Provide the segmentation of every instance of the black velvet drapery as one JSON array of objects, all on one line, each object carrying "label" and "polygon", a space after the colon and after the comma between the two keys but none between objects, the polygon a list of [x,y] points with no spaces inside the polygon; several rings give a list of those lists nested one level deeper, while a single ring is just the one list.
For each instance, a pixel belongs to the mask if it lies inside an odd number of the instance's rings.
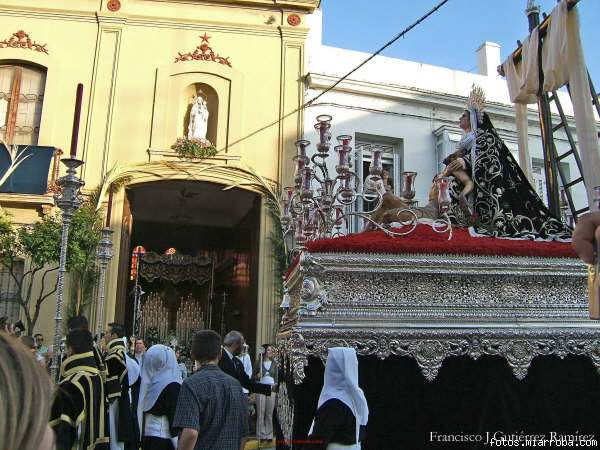
[{"label": "black velvet drapery", "polygon": [[[546,434],[549,438],[550,432],[569,434],[595,434],[595,439],[600,439],[600,377],[588,357],[569,356],[562,360],[553,356],[535,357],[525,380],[517,380],[504,358],[487,356],[474,360],[466,356],[446,359],[436,380],[429,382],[422,375],[415,361],[406,357],[391,357],[383,361],[373,357],[359,357],[359,382],[365,393],[370,409],[367,437],[362,447],[366,450],[471,449],[484,449],[487,432]],[[312,420],[323,381],[324,368],[318,359],[310,358],[305,381],[293,389],[295,408],[295,427],[294,440],[303,440]],[[442,435],[482,434],[482,443],[430,441],[432,432]]]}]

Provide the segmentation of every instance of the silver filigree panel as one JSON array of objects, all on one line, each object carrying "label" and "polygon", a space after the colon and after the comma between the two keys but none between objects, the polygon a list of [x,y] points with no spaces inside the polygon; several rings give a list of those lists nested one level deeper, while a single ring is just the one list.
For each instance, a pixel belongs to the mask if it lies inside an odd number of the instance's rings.
[{"label": "silver filigree panel", "polygon": [[587,328],[507,329],[466,329],[444,330],[410,329],[400,330],[306,330],[281,336],[279,341],[282,357],[292,364],[294,383],[301,383],[305,377],[304,368],[308,362],[308,357],[313,356],[324,360],[330,347],[342,346],[355,348],[358,354],[364,356],[374,356],[384,359],[394,355],[411,357],[415,359],[423,374],[430,381],[435,379],[446,358],[464,355],[476,359],[483,355],[493,355],[505,358],[518,379],[524,379],[534,357],[539,356],[555,355],[562,358],[570,354],[589,357],[600,373],[600,326]]}]

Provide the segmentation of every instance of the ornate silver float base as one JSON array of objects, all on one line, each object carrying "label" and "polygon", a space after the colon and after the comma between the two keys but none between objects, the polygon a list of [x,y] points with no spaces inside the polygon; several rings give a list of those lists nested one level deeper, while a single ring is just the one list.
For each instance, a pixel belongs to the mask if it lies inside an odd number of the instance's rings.
[{"label": "ornate silver float base", "polygon": [[517,379],[524,379],[534,357],[554,355],[563,358],[568,354],[588,356],[600,372],[600,323],[588,319],[586,271],[584,265],[574,259],[515,257],[490,257],[439,255],[315,254],[303,253],[299,264],[285,282],[290,296],[290,307],[278,336],[280,351],[295,383],[301,383],[304,378],[304,368],[310,355],[325,360],[328,347],[340,346],[354,347],[359,355],[385,358],[395,355],[413,357],[428,380],[434,380],[447,357],[466,355],[476,359],[484,355],[500,356],[506,359]]},{"label": "ornate silver float base", "polygon": [[537,356],[555,355],[562,359],[568,355],[579,355],[589,357],[600,373],[600,335],[597,329],[575,329],[571,328],[555,329],[479,329],[467,330],[463,329],[427,330],[369,330],[363,329],[338,331],[328,330],[313,330],[293,331],[279,338],[280,351],[292,369],[293,380],[297,385],[305,379],[304,369],[311,355],[325,361],[328,347],[354,347],[360,356],[374,356],[383,359],[396,355],[414,358],[426,379],[430,381],[435,379],[446,358],[465,355],[475,359],[485,355],[499,356],[506,359],[514,374],[519,379],[524,379],[533,359]]}]

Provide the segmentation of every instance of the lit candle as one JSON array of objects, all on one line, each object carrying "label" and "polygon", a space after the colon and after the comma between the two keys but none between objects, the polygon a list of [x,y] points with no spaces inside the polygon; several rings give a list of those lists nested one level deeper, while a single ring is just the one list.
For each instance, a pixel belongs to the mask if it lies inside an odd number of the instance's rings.
[{"label": "lit candle", "polygon": [[112,211],[113,193],[112,185],[110,188],[109,186],[109,193],[107,209],[106,224],[104,225],[108,228],[110,227],[111,215]]},{"label": "lit candle", "polygon": [[81,111],[83,94],[83,84],[79,83],[77,87],[75,109],[74,113],[72,135],[70,153],[70,158],[76,158],[79,132]]}]

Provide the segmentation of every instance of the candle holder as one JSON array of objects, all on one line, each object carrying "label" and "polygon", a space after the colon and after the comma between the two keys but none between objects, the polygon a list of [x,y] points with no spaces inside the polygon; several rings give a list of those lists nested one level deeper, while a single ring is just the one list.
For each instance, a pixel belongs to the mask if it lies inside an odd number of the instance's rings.
[{"label": "candle holder", "polygon": [[405,171],[401,173],[402,179],[402,186],[401,197],[409,202],[412,202],[415,196],[415,189],[414,185],[416,176],[417,176],[417,172],[409,171]]},{"label": "candle holder", "polygon": [[448,213],[451,203],[451,198],[449,190],[450,186],[450,179],[447,177],[438,177],[435,181],[438,191],[437,202],[438,200],[438,211],[440,218],[434,221],[432,225],[433,230],[439,233],[444,233],[448,232],[449,234],[448,240],[452,239],[452,225]]},{"label": "candle holder", "polygon": [[51,375],[53,380],[57,380],[58,371],[60,366],[61,358],[60,349],[62,325],[62,311],[64,295],[64,277],[66,270],[66,261],[68,246],[68,241],[69,229],[72,217],[81,205],[80,190],[84,183],[77,175],[76,170],[83,164],[82,160],[71,157],[69,158],[64,158],[60,161],[67,167],[67,174],[57,180],[60,191],[54,196],[56,205],[62,210],[62,223],[59,264],[57,286],[57,296],[55,314],[55,325],[53,341],[53,348],[54,354],[51,366]]},{"label": "candle holder", "polygon": [[316,119],[318,124],[315,124],[315,129],[319,130],[319,142],[316,147],[318,154],[323,158],[327,158],[330,146],[331,135],[330,130],[331,126],[332,116],[328,115],[319,115]]},{"label": "candle holder", "polygon": [[97,251],[97,257],[99,261],[100,270],[97,306],[97,328],[97,340],[99,345],[103,335],[104,327],[105,286],[106,276],[106,270],[113,256],[113,249],[112,236],[113,232],[108,226],[102,229],[102,237],[99,243]]},{"label": "candle holder", "polygon": [[573,216],[570,209],[566,190],[561,188],[560,193],[560,204],[561,216],[564,223],[573,228]]},{"label": "candle holder", "polygon": [[372,156],[372,160],[369,169],[369,174],[374,177],[381,177],[383,172],[382,157],[383,149],[377,147],[371,148]]},{"label": "candle holder", "polygon": [[[296,165],[295,169],[294,186],[285,188],[281,201],[282,205],[281,222],[284,232],[284,238],[293,255],[303,250],[307,242],[316,239],[343,236],[342,227],[347,223],[347,218],[353,216],[360,217],[367,223],[392,237],[406,235],[415,229],[418,221],[417,214],[409,208],[402,211],[407,219],[401,222],[403,228],[399,231],[392,231],[371,220],[369,215],[381,206],[386,191],[383,182],[383,165],[382,161],[383,149],[377,147],[371,148],[372,158],[369,173],[364,183],[352,169],[352,136],[342,134],[336,138],[339,144],[334,148],[338,158],[334,174],[330,176],[328,160],[330,145],[332,115],[319,115],[315,127],[319,134],[319,140],[316,146],[316,152],[312,157],[308,158],[309,141],[301,140],[296,142],[297,154],[294,158]],[[370,209],[356,211],[355,207],[357,199],[363,199]],[[411,183],[414,183],[415,172],[405,172],[412,174]]]}]

